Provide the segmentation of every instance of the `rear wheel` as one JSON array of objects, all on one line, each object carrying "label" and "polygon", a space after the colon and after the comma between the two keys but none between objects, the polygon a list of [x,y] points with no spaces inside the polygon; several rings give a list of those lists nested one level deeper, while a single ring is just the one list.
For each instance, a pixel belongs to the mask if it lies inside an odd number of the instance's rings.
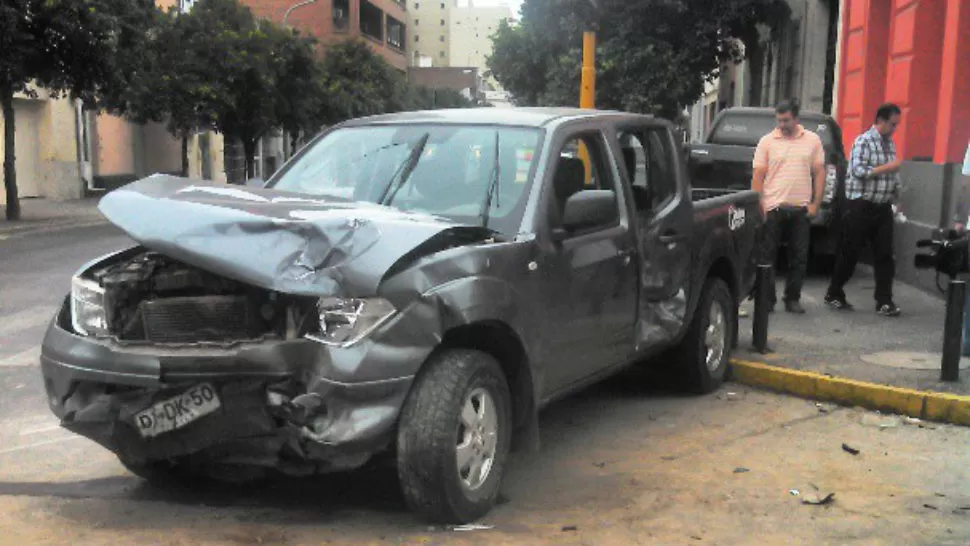
[{"label": "rear wheel", "polygon": [[496,360],[483,352],[467,350],[449,350],[432,357],[415,384],[402,411],[398,433],[398,473],[405,500],[411,509],[432,521],[444,523],[468,523],[485,515],[496,504],[510,448],[512,418],[510,392],[504,375]]},{"label": "rear wheel", "polygon": [[701,394],[717,390],[728,376],[730,352],[734,342],[737,325],[736,318],[736,306],[726,283],[721,279],[709,278],[704,285],[699,303],[686,335],[675,352],[680,364],[686,388],[693,392]]}]

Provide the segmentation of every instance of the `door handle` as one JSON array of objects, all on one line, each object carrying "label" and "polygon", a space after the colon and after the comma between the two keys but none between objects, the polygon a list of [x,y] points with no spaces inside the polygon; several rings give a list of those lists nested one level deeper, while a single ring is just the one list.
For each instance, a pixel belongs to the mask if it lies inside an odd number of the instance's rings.
[{"label": "door handle", "polygon": [[678,234],[674,232],[667,232],[659,236],[659,241],[664,244],[668,245],[672,245],[682,241],[686,240],[687,236],[683,234]]}]

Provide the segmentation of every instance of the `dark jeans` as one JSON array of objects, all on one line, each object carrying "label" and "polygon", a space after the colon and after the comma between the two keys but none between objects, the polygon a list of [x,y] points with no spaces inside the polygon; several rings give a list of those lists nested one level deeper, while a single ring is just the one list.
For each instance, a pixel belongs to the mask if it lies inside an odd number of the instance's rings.
[{"label": "dark jeans", "polygon": [[[781,207],[768,213],[763,226],[761,245],[761,263],[775,265],[778,249],[783,237],[787,237],[788,245],[788,264],[789,268],[785,291],[785,301],[799,301],[806,273],[810,239],[810,221],[807,208]],[[777,298],[774,288],[774,269],[772,269],[771,299],[770,304],[775,305]]]},{"label": "dark jeans", "polygon": [[859,199],[846,201],[842,224],[840,246],[828,292],[833,297],[845,300],[844,285],[852,278],[860,255],[866,244],[871,244],[876,284],[874,296],[878,307],[893,302],[892,286],[895,270],[893,247],[894,216],[890,204],[876,204],[869,201]]}]

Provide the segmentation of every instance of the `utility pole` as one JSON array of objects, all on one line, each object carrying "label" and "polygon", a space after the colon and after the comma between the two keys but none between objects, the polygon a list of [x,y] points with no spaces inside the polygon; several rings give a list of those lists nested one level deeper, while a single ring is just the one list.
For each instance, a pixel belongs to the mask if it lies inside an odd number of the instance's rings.
[{"label": "utility pole", "polygon": [[[587,21],[587,29],[583,34],[583,53],[581,77],[580,102],[580,109],[595,109],[595,58],[596,34],[595,29],[599,21]],[[589,153],[584,143],[580,142],[578,154],[585,166],[585,182],[588,186],[592,180],[592,163],[589,157]],[[598,16],[599,7],[596,0],[588,0],[594,8]]]}]

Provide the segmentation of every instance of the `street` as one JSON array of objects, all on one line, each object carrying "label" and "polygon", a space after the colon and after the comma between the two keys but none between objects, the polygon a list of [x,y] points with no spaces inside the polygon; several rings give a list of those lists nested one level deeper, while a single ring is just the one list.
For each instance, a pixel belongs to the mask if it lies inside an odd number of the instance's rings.
[{"label": "street", "polygon": [[[922,428],[895,417],[837,407],[761,392],[730,383],[712,396],[694,397],[671,393],[657,373],[639,368],[557,403],[541,414],[542,451],[519,457],[505,481],[505,502],[479,523],[490,529],[460,531],[421,524],[404,506],[393,469],[377,468],[307,480],[283,480],[247,487],[200,485],[194,488],[154,489],[126,472],[107,450],[58,428],[45,403],[36,356],[47,321],[68,288],[69,275],[87,260],[128,243],[113,227],[102,226],[10,237],[0,244],[0,543],[59,544],[619,544],[967,544],[970,539],[970,466],[966,465],[970,429],[933,423]],[[827,505],[806,504],[830,493],[836,494]],[[842,443],[860,451],[856,456],[842,449]]]}]

